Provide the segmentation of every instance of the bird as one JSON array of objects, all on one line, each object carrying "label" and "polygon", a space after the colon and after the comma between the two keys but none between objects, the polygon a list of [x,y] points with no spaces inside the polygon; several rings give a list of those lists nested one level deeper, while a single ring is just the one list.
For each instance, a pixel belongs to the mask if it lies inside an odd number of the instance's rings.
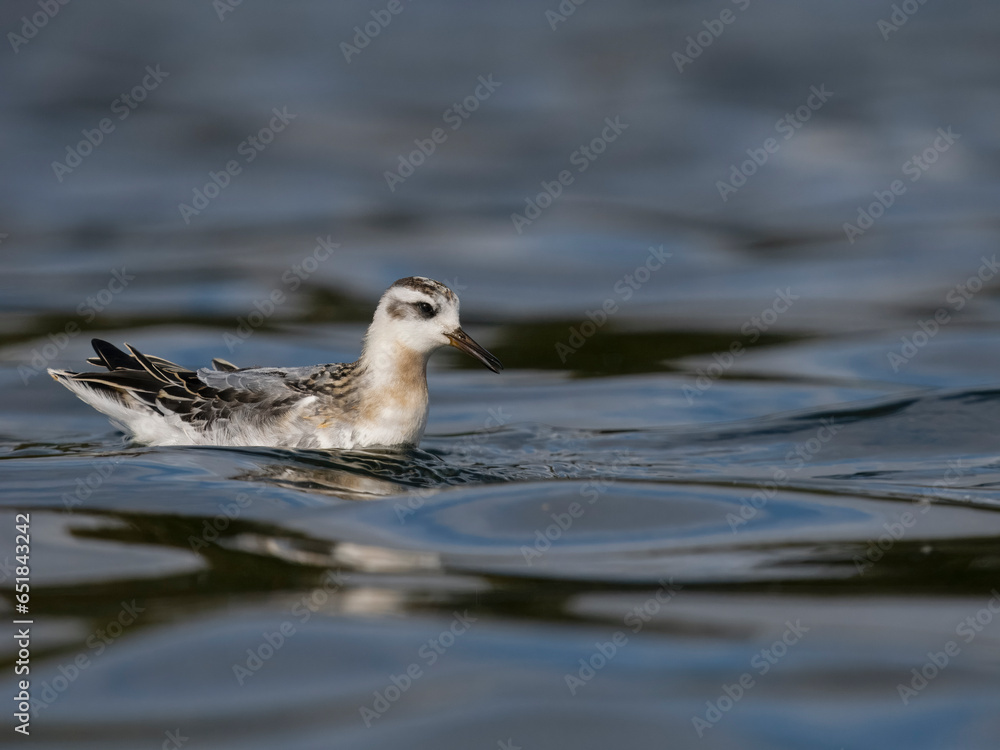
[{"label": "bird", "polygon": [[107,369],[98,373],[48,369],[50,375],[86,403],[108,416],[113,424],[130,435],[135,442],[148,445],[202,445],[315,449],[411,448],[418,445],[426,427],[428,412],[426,365],[431,354],[449,344],[470,355],[496,374],[503,369],[500,361],[465,332],[459,322],[459,297],[443,283],[424,277],[415,276],[398,279],[382,294],[364,338],[361,355],[355,362],[298,367],[239,367],[221,358],[212,359],[213,367],[191,370],[159,357],[144,354],[126,343],[127,352],[97,338],[91,342],[97,356],[85,361]]}]

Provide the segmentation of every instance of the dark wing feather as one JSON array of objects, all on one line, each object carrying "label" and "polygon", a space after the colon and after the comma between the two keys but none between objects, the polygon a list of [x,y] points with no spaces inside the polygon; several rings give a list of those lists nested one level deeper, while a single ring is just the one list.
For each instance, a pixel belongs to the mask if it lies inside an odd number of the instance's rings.
[{"label": "dark wing feather", "polygon": [[137,362],[131,356],[109,343],[95,338],[91,343],[98,357],[87,359],[90,363],[106,367],[110,371],[118,369],[136,369],[138,366]]},{"label": "dark wing feather", "polygon": [[251,421],[262,422],[279,418],[303,398],[303,393],[286,385],[284,371],[255,368],[242,370],[223,360],[212,361],[220,371],[201,371],[213,375],[211,382],[204,381],[198,373],[161,358],[145,355],[127,344],[129,354],[95,338],[92,343],[98,356],[87,361],[105,366],[109,372],[67,373],[74,380],[86,382],[90,386],[122,401],[131,396],[134,402],[143,403],[161,412],[178,414],[184,421],[210,424],[235,418]]},{"label": "dark wing feather", "polygon": [[230,372],[241,369],[230,362],[221,358],[212,358],[212,365],[216,370]]},{"label": "dark wing feather", "polygon": [[86,362],[98,366],[102,366],[111,371],[122,369],[128,370],[149,369],[143,362],[162,371],[171,370],[185,370],[181,366],[159,357],[142,355],[126,343],[131,355],[119,349],[108,342],[94,338],[91,343],[98,356],[88,358]]},{"label": "dark wing feather", "polygon": [[127,343],[125,345],[131,353],[140,366],[156,379],[166,382],[170,382],[170,380],[158,366],[152,362],[144,355]]}]

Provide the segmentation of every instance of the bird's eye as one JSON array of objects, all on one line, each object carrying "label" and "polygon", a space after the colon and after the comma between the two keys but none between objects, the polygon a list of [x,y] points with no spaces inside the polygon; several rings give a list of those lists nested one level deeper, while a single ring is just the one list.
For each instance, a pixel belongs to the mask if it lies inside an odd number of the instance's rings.
[{"label": "bird's eye", "polygon": [[417,308],[421,314],[425,318],[429,318],[434,316],[435,312],[434,307],[430,304],[426,302],[419,302],[415,303]]}]

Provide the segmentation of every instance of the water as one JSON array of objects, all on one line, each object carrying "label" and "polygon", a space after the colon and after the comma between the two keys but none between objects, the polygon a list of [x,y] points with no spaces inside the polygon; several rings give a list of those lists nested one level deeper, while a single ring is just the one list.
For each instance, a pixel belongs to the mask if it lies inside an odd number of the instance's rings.
[{"label": "water", "polygon": [[[31,514],[31,746],[54,748],[580,747],[841,748],[994,748],[997,734],[1000,496],[997,260],[996,7],[925,5],[888,33],[889,3],[602,4],[592,0],[555,23],[538,4],[408,3],[348,62],[341,46],[386,5],[299,3],[237,5],[220,20],[213,4],[141,9],[115,2],[67,5],[6,59],[0,199],[0,460],[3,538],[0,586],[12,621],[15,514]],[[136,446],[42,373],[43,366],[80,368],[93,335],[197,367],[220,355],[239,364],[301,365],[354,359],[377,297],[392,280],[415,273],[441,279],[461,294],[463,326],[506,364],[499,376],[451,350],[432,359],[430,426],[420,448],[407,453]],[[103,120],[115,126],[69,173],[52,167]],[[679,71],[677,57],[727,10],[733,19]],[[24,2],[0,10],[0,31],[17,33],[39,6]],[[3,695],[16,695],[12,639],[3,645]],[[148,90],[124,120],[118,96],[138,85]]]}]

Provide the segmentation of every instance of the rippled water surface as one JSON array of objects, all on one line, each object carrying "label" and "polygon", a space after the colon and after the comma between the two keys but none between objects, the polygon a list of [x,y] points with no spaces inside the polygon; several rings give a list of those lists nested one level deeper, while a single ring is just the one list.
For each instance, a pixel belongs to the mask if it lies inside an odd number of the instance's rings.
[{"label": "rippled water surface", "polygon": [[[1000,453],[1000,299],[998,295],[996,6],[926,4],[889,32],[890,3],[590,3],[557,17],[558,4],[409,2],[364,47],[344,48],[386,5],[308,2],[144,8],[113,2],[65,5],[23,44],[6,39],[0,198],[0,583],[7,620],[15,620],[15,518],[30,513],[31,746],[51,748],[678,748],[995,748],[1000,731]],[[94,336],[196,367],[219,355],[240,365],[353,361],[380,292],[396,278],[414,273],[440,279],[461,295],[463,326],[506,364],[498,376],[450,349],[430,362],[431,417],[423,443],[411,452],[136,446],[43,373],[44,366],[80,368]],[[115,127],[68,172],[56,168],[105,117]],[[18,35],[39,5],[16,1],[0,10],[0,30]],[[387,179],[438,127],[444,136],[401,182]],[[17,646],[2,645],[4,696],[16,695]],[[232,159],[240,169],[207,201],[195,196]],[[120,95],[139,85],[148,89],[124,119]],[[721,28],[687,63],[676,55]],[[245,139],[282,124],[257,150]],[[8,698],[4,737],[14,734]]]}]

